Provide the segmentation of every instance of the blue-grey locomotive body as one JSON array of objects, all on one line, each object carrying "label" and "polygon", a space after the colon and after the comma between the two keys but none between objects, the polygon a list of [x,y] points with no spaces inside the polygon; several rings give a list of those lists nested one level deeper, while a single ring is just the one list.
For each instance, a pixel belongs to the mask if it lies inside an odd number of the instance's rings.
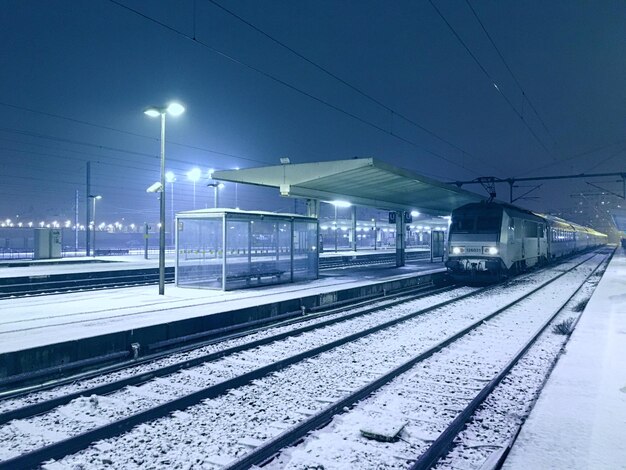
[{"label": "blue-grey locomotive body", "polygon": [[451,219],[448,242],[448,259],[446,264],[453,278],[460,280],[497,280],[522,271],[534,266],[544,264],[556,258],[607,243],[607,236],[592,229],[575,224],[556,217],[537,214],[512,205],[493,202],[470,203],[453,211]]}]

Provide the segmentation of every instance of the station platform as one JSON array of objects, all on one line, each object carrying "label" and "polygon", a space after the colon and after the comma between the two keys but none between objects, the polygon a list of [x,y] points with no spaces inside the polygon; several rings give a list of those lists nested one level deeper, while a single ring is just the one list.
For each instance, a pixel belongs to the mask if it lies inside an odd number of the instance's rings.
[{"label": "station platform", "polygon": [[626,469],[626,250],[618,248],[601,280],[587,305],[579,322],[529,417],[525,423],[503,467],[507,470],[548,469],[588,469],[601,470]]},{"label": "station platform", "polygon": [[[415,260],[400,268],[385,266],[363,266],[325,270],[317,280],[276,286],[257,287],[234,291],[184,288],[166,284],[164,296],[158,295],[158,285],[85,291],[71,293],[2,299],[0,303],[0,378],[99,356],[124,352],[129,353],[134,342],[141,343],[144,352],[149,353],[150,345],[210,330],[298,311],[307,308],[347,301],[430,282],[436,276],[442,276],[446,269],[441,262],[432,263],[428,260]],[[87,265],[50,265],[38,264],[29,267],[3,268],[1,274],[14,270],[25,270],[35,276],[57,269],[101,269],[100,262]]]}]

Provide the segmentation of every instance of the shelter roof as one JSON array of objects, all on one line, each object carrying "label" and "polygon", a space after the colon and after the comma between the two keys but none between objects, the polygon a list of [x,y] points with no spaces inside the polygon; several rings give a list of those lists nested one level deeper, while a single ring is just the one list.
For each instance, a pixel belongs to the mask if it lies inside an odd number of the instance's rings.
[{"label": "shelter roof", "polygon": [[386,210],[416,210],[423,213],[435,215],[449,215],[453,209],[467,203],[485,200],[482,196],[382,162],[370,157],[345,160],[296,164],[290,164],[235,170],[217,171],[212,174],[214,179],[226,181],[279,188],[282,195],[287,196],[317,199],[324,201],[344,200],[357,205],[368,206]]},{"label": "shelter roof", "polygon": [[217,217],[225,214],[230,215],[235,215],[255,217],[272,217],[281,218],[314,220],[312,218],[298,214],[288,213],[281,213],[265,211],[251,211],[229,208],[208,208],[204,209],[200,209],[176,212],[176,216],[180,218],[209,218],[214,216]]}]

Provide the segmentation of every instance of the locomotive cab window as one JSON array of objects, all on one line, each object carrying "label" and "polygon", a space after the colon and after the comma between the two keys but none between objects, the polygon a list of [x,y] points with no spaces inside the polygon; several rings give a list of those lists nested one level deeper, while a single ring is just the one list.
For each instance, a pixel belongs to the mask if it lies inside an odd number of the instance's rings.
[{"label": "locomotive cab window", "polygon": [[473,233],[474,229],[475,218],[470,216],[458,216],[453,219],[450,229],[450,233]]},{"label": "locomotive cab window", "polygon": [[500,231],[501,222],[501,218],[497,216],[478,216],[476,220],[476,233],[492,233]]}]

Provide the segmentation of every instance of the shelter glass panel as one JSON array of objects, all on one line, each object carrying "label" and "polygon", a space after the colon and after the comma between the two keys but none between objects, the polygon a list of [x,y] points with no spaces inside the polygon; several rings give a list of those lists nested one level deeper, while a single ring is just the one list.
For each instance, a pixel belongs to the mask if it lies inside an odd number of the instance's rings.
[{"label": "shelter glass panel", "polygon": [[177,285],[187,287],[204,287],[221,288],[223,247],[223,228],[221,216],[208,219],[184,219],[178,221],[178,246]]},{"label": "shelter glass panel", "polygon": [[293,223],[293,281],[317,279],[318,275],[318,255],[317,251],[318,229],[317,223],[308,221],[301,221],[295,220]]}]

